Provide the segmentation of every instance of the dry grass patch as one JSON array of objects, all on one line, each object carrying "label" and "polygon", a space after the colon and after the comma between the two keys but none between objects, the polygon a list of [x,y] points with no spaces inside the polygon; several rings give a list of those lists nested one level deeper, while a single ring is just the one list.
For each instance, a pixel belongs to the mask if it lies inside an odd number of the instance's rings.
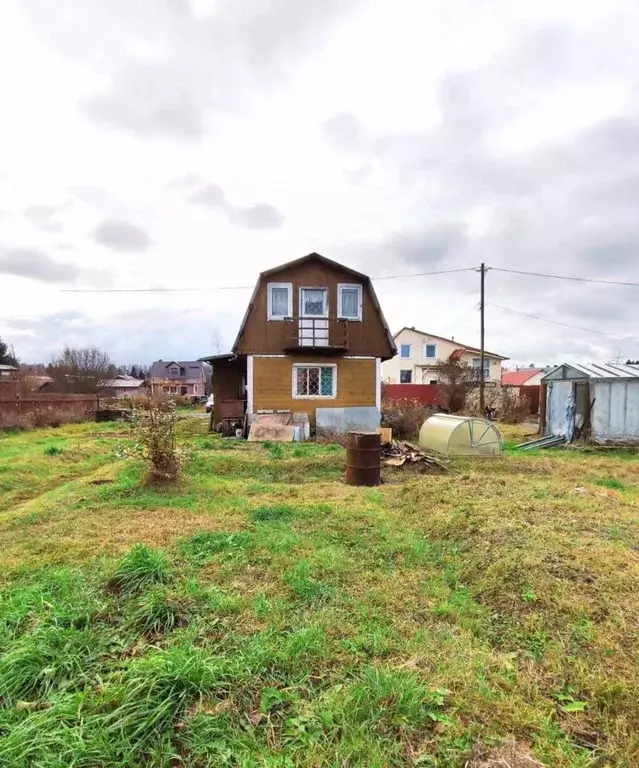
[{"label": "dry grass patch", "polygon": [[[548,451],[535,454],[509,453],[498,461],[457,461],[446,476],[395,474],[396,483],[371,490],[343,485],[344,450],[315,444],[284,446],[279,450],[209,437],[204,420],[186,419],[177,425],[192,454],[180,483],[170,488],[144,488],[139,465],[100,464],[91,468],[80,454],[63,471],[75,474],[57,491],[46,492],[46,471],[57,483],[65,451],[47,455],[39,443],[40,496],[27,504],[8,503],[0,533],[0,560],[7,589],[0,593],[0,651],[15,659],[44,659],[60,686],[33,700],[37,719],[21,710],[0,707],[0,760],[17,766],[16,755],[28,755],[27,765],[54,765],[73,758],[89,765],[169,765],[175,753],[190,765],[336,765],[549,768],[631,765],[638,751],[639,673],[635,664],[639,647],[639,512],[633,458],[620,454]],[[84,440],[86,457],[113,463],[119,440],[127,440],[127,426],[104,429],[115,441],[82,426],[59,429],[61,440]],[[82,649],[86,631],[107,649],[91,657],[81,685],[72,670],[68,675],[56,643],[68,636]],[[142,582],[138,591],[104,591],[109,579],[130,572],[166,572],[168,581]],[[0,442],[0,463],[20,462],[21,451],[36,449],[19,436]],[[28,666],[15,671],[12,691],[32,684]],[[70,563],[79,568],[73,582],[58,572]],[[521,440],[521,427],[507,431],[509,441]],[[110,728],[116,712],[124,728]]]}]

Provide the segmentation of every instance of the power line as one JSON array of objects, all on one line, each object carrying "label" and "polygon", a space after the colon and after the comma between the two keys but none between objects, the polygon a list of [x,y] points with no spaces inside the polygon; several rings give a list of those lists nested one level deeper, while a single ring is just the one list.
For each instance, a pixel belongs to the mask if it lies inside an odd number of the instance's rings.
[{"label": "power line", "polygon": [[458,273],[469,271],[477,271],[477,267],[468,267],[464,268],[461,268],[417,273],[377,277],[370,279],[375,281],[396,279],[417,277],[434,275]]},{"label": "power line", "polygon": [[[222,290],[249,290],[254,288],[254,285],[246,286],[220,286],[205,288],[165,288],[161,287],[155,288],[79,288],[58,289],[63,293],[168,293],[191,292],[208,292]],[[475,267],[462,268],[415,273],[375,277],[370,279],[376,281],[418,277],[436,275],[457,273],[469,271],[476,271]]]},{"label": "power line", "polygon": [[162,287],[152,288],[109,288],[105,289],[93,288],[87,288],[59,289],[60,293],[169,293],[192,292],[208,292],[222,290],[249,290],[254,288],[254,284],[249,286],[221,286],[206,288],[194,288],[190,287],[184,288],[166,288]]},{"label": "power line", "polygon": [[599,279],[595,278],[587,278],[578,276],[558,275],[505,268],[493,267],[488,267],[492,271],[540,277],[555,279],[573,281],[611,285],[616,285],[634,287],[639,287],[639,283],[624,281]]},{"label": "power line", "polygon": [[516,310],[496,304],[490,303],[489,305],[510,313],[545,322],[572,329],[621,339],[626,340],[639,341],[636,337],[624,336],[618,334],[581,327],[568,324],[527,313]]}]

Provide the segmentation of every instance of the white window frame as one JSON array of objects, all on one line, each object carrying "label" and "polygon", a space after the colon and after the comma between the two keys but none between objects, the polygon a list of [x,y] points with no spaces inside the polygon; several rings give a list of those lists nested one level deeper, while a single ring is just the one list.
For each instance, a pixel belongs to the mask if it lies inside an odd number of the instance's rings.
[{"label": "white window frame", "polygon": [[[337,315],[338,319],[343,319],[355,322],[361,322],[363,315],[363,292],[361,284],[352,284],[340,283],[338,286],[338,298]],[[358,304],[358,317],[348,317],[343,314],[342,292],[344,289],[357,290],[358,296],[357,300]]]},{"label": "white window frame", "polygon": [[[267,319],[270,321],[282,321],[293,316],[293,283],[268,282],[267,287]],[[286,288],[288,292],[288,300],[287,315],[274,315],[272,307],[272,288]]]},{"label": "white window frame", "polygon": [[[427,360],[436,360],[437,358],[437,343],[431,342],[424,342],[424,350],[423,348],[424,355],[424,359]],[[433,357],[429,357],[427,354],[427,347],[429,346],[433,346],[435,351],[435,353]]]},{"label": "white window frame", "polygon": [[[400,353],[399,358],[405,360],[412,359],[412,344],[400,344]],[[409,352],[408,356],[403,356],[402,353],[402,348],[404,347],[408,347],[409,351]]]},{"label": "white window frame", "polygon": [[[486,356],[484,359],[484,381],[490,380],[491,370],[491,362]],[[481,357],[472,357],[471,367],[473,371],[477,371],[481,370]]]},{"label": "white window frame", "polygon": [[[402,384],[412,384],[414,383],[413,378],[413,369],[400,369],[399,378],[399,383]],[[411,378],[410,382],[402,382],[402,373],[406,373],[410,373],[410,378]]]},{"label": "white window frame", "polygon": [[[293,399],[308,400],[333,400],[337,398],[337,364],[320,364],[309,362],[307,363],[295,363],[292,367],[292,395]],[[328,368],[332,369],[333,379],[333,395],[301,395],[297,394],[297,368]]]}]

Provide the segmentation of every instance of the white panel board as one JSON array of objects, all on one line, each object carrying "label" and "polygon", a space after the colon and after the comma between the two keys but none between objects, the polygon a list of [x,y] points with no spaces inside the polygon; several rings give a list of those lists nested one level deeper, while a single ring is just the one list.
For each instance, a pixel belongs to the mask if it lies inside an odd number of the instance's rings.
[{"label": "white panel board", "polygon": [[594,393],[595,401],[592,417],[592,439],[597,442],[639,443],[639,380],[628,379],[617,381],[603,381],[594,383]]},{"label": "white panel board", "polygon": [[565,437],[569,440],[573,438],[575,405],[572,381],[553,381],[548,384],[547,395],[547,434]]}]

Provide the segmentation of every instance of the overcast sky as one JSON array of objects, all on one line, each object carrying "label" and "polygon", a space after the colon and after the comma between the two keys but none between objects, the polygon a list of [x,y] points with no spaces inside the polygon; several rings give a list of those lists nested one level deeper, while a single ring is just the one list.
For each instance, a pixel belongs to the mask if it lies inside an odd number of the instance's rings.
[{"label": "overcast sky", "polygon": [[[242,0],[3,0],[0,10],[0,86],[4,102],[0,124],[0,334],[24,361],[44,361],[64,343],[100,345],[119,363],[198,357],[231,345],[250,295],[250,289],[181,293],[66,293],[62,289],[253,286],[259,271],[315,251],[377,277],[480,265],[639,282],[639,2],[622,0]],[[638,288],[550,280],[491,271],[487,276],[487,348],[520,363],[639,357]],[[376,281],[378,296],[393,331],[406,325],[478,345],[478,274],[463,273]],[[495,305],[611,335],[599,335],[509,313]]]}]

